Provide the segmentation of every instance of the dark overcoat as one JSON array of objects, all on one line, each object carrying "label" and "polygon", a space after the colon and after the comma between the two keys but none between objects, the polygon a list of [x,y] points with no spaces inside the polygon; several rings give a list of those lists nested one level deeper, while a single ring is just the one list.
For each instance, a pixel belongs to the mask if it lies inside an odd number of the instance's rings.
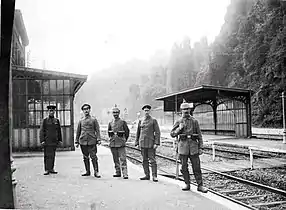
[{"label": "dark overcoat", "polygon": [[43,141],[45,144],[45,146],[57,146],[59,142],[62,142],[62,138],[60,122],[58,118],[47,116],[49,117],[44,118],[40,127],[40,140],[41,144]]}]

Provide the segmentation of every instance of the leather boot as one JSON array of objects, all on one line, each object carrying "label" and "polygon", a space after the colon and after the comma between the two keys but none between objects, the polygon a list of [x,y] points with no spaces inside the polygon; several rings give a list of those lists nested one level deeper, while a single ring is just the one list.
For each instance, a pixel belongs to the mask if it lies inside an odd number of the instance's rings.
[{"label": "leather boot", "polygon": [[84,162],[85,167],[86,171],[87,172],[81,175],[83,176],[90,176],[91,175],[90,168],[90,163],[89,159],[85,159]]},{"label": "leather boot", "polygon": [[181,189],[184,191],[189,191],[190,189],[190,184],[185,184],[185,186]]},{"label": "leather boot", "polygon": [[117,173],[112,176],[114,177],[121,177],[121,174]]},{"label": "leather boot", "polygon": [[94,175],[96,178],[100,178],[101,176],[100,177],[99,172],[95,172]]},{"label": "leather boot", "polygon": [[204,187],[202,186],[204,185],[199,185],[197,189],[197,191],[199,191],[203,193],[207,193],[208,191],[208,189]]},{"label": "leather boot", "polygon": [[153,182],[158,182],[158,178],[155,176],[153,176]]},{"label": "leather boot", "polygon": [[143,176],[145,177],[141,177],[140,180],[150,180],[150,176]]}]

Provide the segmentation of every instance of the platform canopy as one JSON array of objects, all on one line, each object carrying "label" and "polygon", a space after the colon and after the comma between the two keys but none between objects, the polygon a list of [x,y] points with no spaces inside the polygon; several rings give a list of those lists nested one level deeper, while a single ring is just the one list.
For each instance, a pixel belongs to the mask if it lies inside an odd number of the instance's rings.
[{"label": "platform canopy", "polygon": [[48,80],[69,80],[73,81],[71,84],[71,94],[73,95],[77,93],[77,92],[81,87],[87,80],[87,75],[85,75],[70,73],[47,70],[32,68],[17,66],[12,65],[12,69],[13,75],[13,79],[21,79]]},{"label": "platform canopy", "polygon": [[[160,100],[164,102],[164,112],[178,112],[183,99],[190,103],[193,103],[195,108],[201,105],[206,104],[211,106],[213,113],[214,129],[216,134],[218,121],[217,118],[217,109],[220,104],[225,104],[225,107],[233,107],[231,108],[225,108],[228,110],[232,110],[236,119],[236,114],[233,110],[237,111],[240,109],[244,109],[243,116],[245,120],[244,124],[247,124],[247,136],[251,136],[251,97],[254,93],[252,90],[239,88],[232,88],[217,86],[207,85],[203,85],[198,87],[192,88],[169,94],[156,98],[156,100]],[[238,102],[242,104],[244,108],[237,108],[238,105],[235,104],[234,101]],[[233,122],[236,124],[239,122]]]}]

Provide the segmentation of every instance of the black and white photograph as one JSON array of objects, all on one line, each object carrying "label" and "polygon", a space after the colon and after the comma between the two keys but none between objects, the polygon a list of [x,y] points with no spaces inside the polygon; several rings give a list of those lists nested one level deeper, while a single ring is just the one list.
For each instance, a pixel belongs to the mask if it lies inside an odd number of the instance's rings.
[{"label": "black and white photograph", "polygon": [[286,0],[65,0],[1,0],[0,9],[0,209],[50,210],[190,210],[286,210]]}]

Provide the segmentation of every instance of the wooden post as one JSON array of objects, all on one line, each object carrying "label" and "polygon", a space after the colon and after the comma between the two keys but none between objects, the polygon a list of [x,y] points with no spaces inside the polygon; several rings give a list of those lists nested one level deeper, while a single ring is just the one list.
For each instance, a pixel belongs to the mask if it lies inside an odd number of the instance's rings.
[{"label": "wooden post", "polygon": [[286,109],[285,104],[286,106],[285,102],[286,104],[285,99],[285,94],[283,90],[282,95],[282,105],[283,121],[283,144],[286,144]]},{"label": "wooden post", "polygon": [[250,158],[250,169],[253,169],[253,150],[250,146],[249,148]]},{"label": "wooden post", "polygon": [[215,161],[215,142],[213,142],[212,145],[212,160]]},{"label": "wooden post", "polygon": [[[179,156],[177,148],[178,147],[173,144],[173,146],[176,150],[176,179],[180,178],[179,177],[179,166],[178,159],[179,161]],[[175,95],[175,115],[177,115],[177,95]],[[176,137],[176,145],[178,145],[178,137]]]},{"label": "wooden post", "polygon": [[0,121],[0,185],[0,208],[6,208],[13,209],[14,207],[13,189],[12,182],[11,159],[10,139],[9,120],[9,84],[11,73],[10,63],[11,55],[11,44],[12,38],[13,26],[15,7],[15,0],[5,1],[1,0],[1,46],[0,69]]}]

